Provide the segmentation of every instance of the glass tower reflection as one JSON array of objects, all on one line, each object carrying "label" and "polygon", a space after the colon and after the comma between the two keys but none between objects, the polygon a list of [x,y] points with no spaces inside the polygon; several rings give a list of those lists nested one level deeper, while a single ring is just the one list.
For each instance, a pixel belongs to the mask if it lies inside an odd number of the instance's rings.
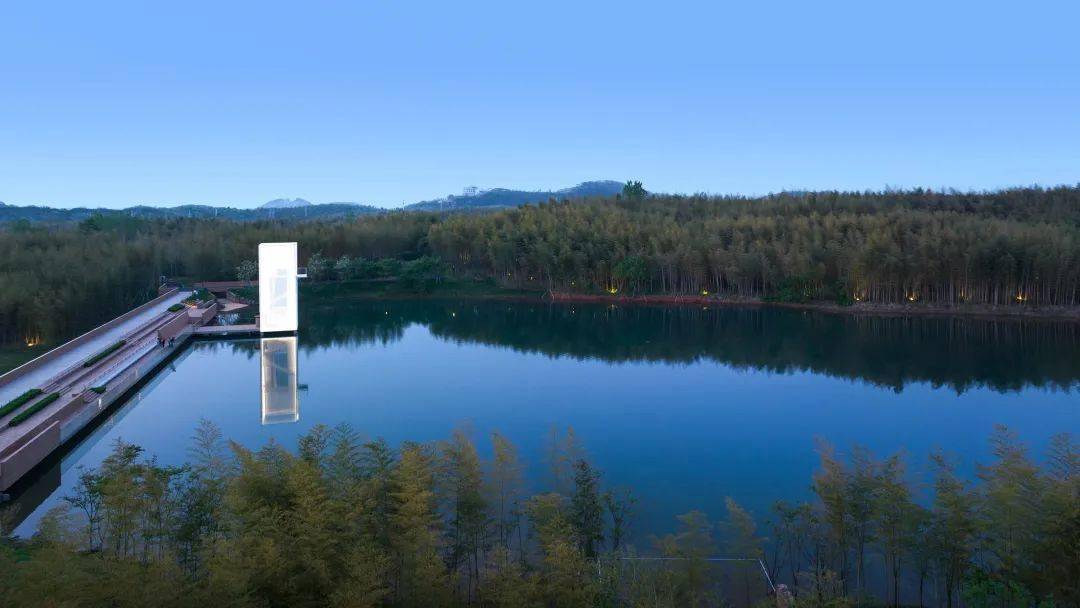
[{"label": "glass tower reflection", "polygon": [[295,422],[299,420],[299,409],[297,375],[297,338],[293,336],[262,338],[260,343],[261,357],[261,419],[263,425]]}]

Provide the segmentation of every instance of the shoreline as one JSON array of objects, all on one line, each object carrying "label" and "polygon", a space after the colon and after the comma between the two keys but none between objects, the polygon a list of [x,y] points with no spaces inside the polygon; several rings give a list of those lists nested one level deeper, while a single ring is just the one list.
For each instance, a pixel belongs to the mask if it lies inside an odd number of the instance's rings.
[{"label": "shoreline", "polygon": [[602,304],[625,305],[672,306],[770,307],[844,315],[874,316],[951,316],[975,318],[1020,319],[1080,322],[1080,307],[1044,307],[972,305],[954,306],[927,304],[883,304],[862,302],[846,306],[826,301],[815,301],[802,303],[766,301],[758,298],[649,294],[632,296],[514,289],[504,289],[480,283],[458,283],[426,292],[386,289],[371,290],[359,288],[357,283],[332,281],[310,285],[307,292],[322,298],[376,300],[426,300],[445,299]]},{"label": "shoreline", "polygon": [[[478,300],[516,302],[582,303],[619,305],[679,307],[692,306],[711,306],[735,308],[773,307],[838,315],[891,317],[904,316],[979,318],[983,319],[1051,321],[1080,323],[1080,308],[1056,307],[971,306],[955,307],[932,305],[909,305],[860,303],[844,306],[829,302],[788,303],[784,302],[769,302],[751,298],[721,298],[713,296],[668,295],[612,296],[614,295],[491,289],[437,290],[428,293],[399,291],[372,291],[348,289],[349,285],[337,285],[327,283],[317,285],[314,293],[308,293],[320,299],[365,300]],[[38,356],[43,352],[31,352],[22,345],[0,345],[0,373],[5,373]],[[329,285],[334,285],[335,289],[325,289]],[[46,350],[54,345],[42,345]]]},{"label": "shoreline", "polygon": [[722,298],[713,296],[665,295],[620,296],[597,294],[579,294],[559,292],[550,292],[543,297],[553,302],[576,303],[599,303],[641,305],[682,306],[768,307],[862,316],[955,316],[985,318],[1020,319],[1037,319],[1080,322],[1080,308],[1058,307],[1027,307],[974,305],[966,306],[882,304],[858,303],[846,306],[822,301],[800,303],[790,302],[772,302],[754,298]]}]

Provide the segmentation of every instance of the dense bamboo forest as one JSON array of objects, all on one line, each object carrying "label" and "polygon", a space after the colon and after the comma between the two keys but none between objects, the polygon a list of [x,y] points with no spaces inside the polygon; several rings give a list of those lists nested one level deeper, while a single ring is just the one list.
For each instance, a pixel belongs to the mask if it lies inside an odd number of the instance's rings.
[{"label": "dense bamboo forest", "polygon": [[676,517],[670,532],[635,528],[636,497],[632,489],[608,487],[570,430],[550,434],[544,486],[531,491],[515,446],[495,432],[490,439],[490,458],[484,458],[468,434],[460,431],[444,442],[391,446],[381,440],[365,440],[349,426],[316,427],[300,438],[294,453],[273,442],[255,451],[224,441],[218,428],[204,421],[198,430],[185,466],[163,466],[137,446],[118,442],[98,470],[83,470],[70,496],[46,515],[33,539],[0,539],[0,594],[7,606],[304,606],[681,607],[778,605],[775,594],[792,594],[794,607],[901,606],[1040,607],[1080,605],[1080,452],[1067,436],[1057,436],[1043,465],[1033,461],[1012,433],[1001,427],[991,439],[994,456],[974,483],[957,475],[951,458],[935,453],[933,479],[911,479],[902,454],[878,458],[857,446],[845,457],[824,442],[819,448],[820,464],[810,483],[815,500],[799,504],[779,502],[761,523],[729,497],[721,515],[692,511]]},{"label": "dense bamboo forest", "polygon": [[937,194],[925,191],[890,194],[819,193],[775,196],[762,199],[691,197],[627,197],[585,205],[566,203],[477,218],[452,217],[431,229],[431,248],[448,261],[519,281],[537,281],[559,290],[601,289],[614,293],[706,293],[803,301],[813,299],[884,302],[1075,305],[1078,300],[1080,191],[1074,189],[1008,191],[987,195]]},{"label": "dense bamboo forest", "polygon": [[1074,307],[1080,304],[1080,187],[1028,188],[985,193],[947,193],[925,190],[873,193],[841,192],[787,193],[758,198],[650,195],[629,184],[623,195],[562,201],[488,213],[441,214],[400,212],[323,222],[237,222],[207,219],[140,219],[122,216],[96,216],[72,226],[15,222],[0,230],[0,342],[53,342],[71,336],[152,296],[161,276],[208,280],[234,278],[242,261],[254,259],[258,242],[295,239],[315,279],[362,278],[394,268],[373,260],[439,259],[447,273],[540,291],[620,294],[687,294],[802,302],[808,301],[935,306]]}]

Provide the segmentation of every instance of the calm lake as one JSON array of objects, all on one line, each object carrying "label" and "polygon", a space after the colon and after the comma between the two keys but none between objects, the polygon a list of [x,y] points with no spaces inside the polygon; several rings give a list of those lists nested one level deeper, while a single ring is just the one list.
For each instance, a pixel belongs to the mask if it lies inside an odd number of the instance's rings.
[{"label": "calm lake", "polygon": [[469,431],[485,457],[490,451],[490,433],[496,430],[514,441],[526,463],[532,491],[547,484],[545,453],[553,429],[572,429],[608,486],[630,486],[639,499],[635,533],[661,533],[674,528],[673,515],[697,508],[720,518],[725,495],[733,497],[764,520],[773,501],[810,498],[809,482],[817,465],[816,440],[828,440],[844,452],[861,443],[880,456],[903,450],[908,456],[912,476],[924,476],[930,451],[941,449],[954,455],[968,477],[989,459],[988,438],[997,423],[1011,427],[1040,458],[1052,434],[1080,431],[1080,325],[1048,321],[844,316],[769,308],[688,308],[455,301],[302,301],[301,329],[296,339],[264,343],[257,339],[195,342],[81,441],[16,490],[15,503],[21,506],[19,534],[31,535],[42,514],[75,486],[79,467],[96,467],[117,437],[141,445],[165,463],[184,462],[193,430],[201,417],[217,423],[228,438],[255,447],[272,439],[290,447],[315,424],[348,423],[371,438],[382,437],[390,442],[444,440],[456,427]]}]

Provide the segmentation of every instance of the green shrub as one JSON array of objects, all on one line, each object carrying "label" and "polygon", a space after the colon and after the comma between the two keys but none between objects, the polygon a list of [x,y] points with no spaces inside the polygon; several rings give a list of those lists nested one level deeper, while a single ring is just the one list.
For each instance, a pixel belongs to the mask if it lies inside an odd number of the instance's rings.
[{"label": "green shrub", "polygon": [[399,276],[400,284],[407,289],[430,292],[441,279],[443,274],[443,264],[438,258],[425,256],[399,265]]},{"label": "green shrub", "polygon": [[23,405],[44,392],[38,388],[33,388],[16,397],[0,408],[0,418],[16,410]]},{"label": "green shrub", "polygon": [[800,277],[789,277],[781,280],[774,291],[765,296],[763,300],[769,302],[796,303],[804,303],[809,302],[813,294],[813,289],[809,280]]},{"label": "green shrub", "polygon": [[86,360],[83,364],[83,367],[90,367],[119,349],[126,344],[126,340],[120,340],[107,348]]},{"label": "green shrub", "polygon": [[257,301],[259,297],[258,290],[257,288],[248,286],[234,289],[232,291],[237,297],[253,301]]},{"label": "green shrub", "polygon": [[213,301],[217,299],[212,293],[204,288],[198,288],[189,296],[182,301],[186,303],[194,303],[198,301]]},{"label": "green shrub", "polygon": [[90,390],[98,394],[103,394],[107,389],[105,385],[100,385],[102,386],[91,387]]},{"label": "green shrub", "polygon": [[375,266],[375,276],[380,277],[395,277],[400,275],[402,269],[403,263],[399,260],[392,258],[383,258],[378,261]]},{"label": "green shrub", "polygon": [[8,426],[14,427],[20,424],[61,397],[59,393],[50,393],[42,399],[25,410],[18,414],[9,421]]},{"label": "green shrub", "polygon": [[838,305],[843,306],[852,306],[855,302],[851,288],[846,280],[840,279],[832,285],[831,290],[833,293],[833,298]]},{"label": "green shrub", "polygon": [[171,306],[167,309],[170,312],[177,312],[185,308],[186,307],[182,304],[178,303]]}]

